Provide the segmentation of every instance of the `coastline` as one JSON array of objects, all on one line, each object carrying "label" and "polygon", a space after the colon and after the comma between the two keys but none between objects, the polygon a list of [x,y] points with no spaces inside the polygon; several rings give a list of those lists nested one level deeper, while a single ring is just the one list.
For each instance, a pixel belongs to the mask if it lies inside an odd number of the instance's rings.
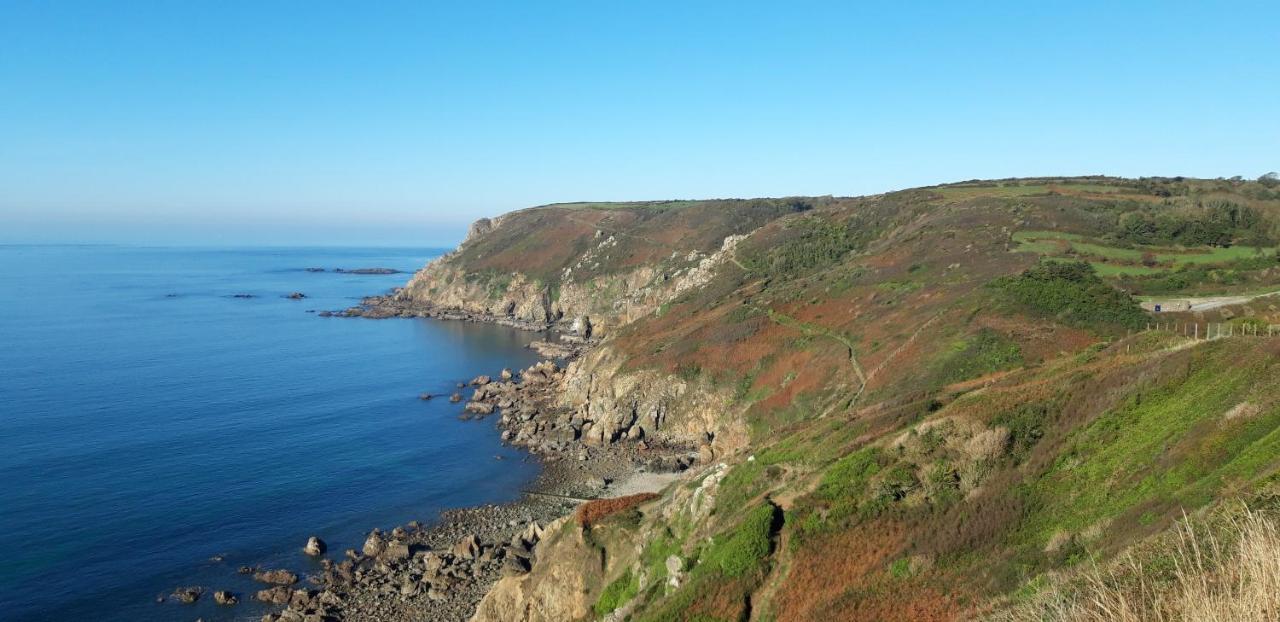
[{"label": "coastline", "polygon": [[[396,622],[415,620],[468,620],[493,584],[503,577],[527,573],[537,561],[537,545],[543,530],[553,523],[562,524],[578,505],[591,500],[661,490],[692,463],[689,449],[631,440],[597,447],[566,436],[563,428],[555,439],[540,424],[529,426],[528,422],[557,410],[549,407],[562,394],[564,371],[560,366],[577,359],[597,343],[588,338],[556,331],[556,325],[431,306],[411,307],[393,294],[367,297],[357,306],[340,312],[321,312],[320,316],[369,319],[422,318],[495,324],[548,334],[547,339],[530,345],[546,360],[525,370],[474,379],[449,400],[459,403],[460,419],[498,418],[497,429],[505,444],[523,448],[539,465],[539,474],[518,499],[507,503],[448,509],[426,525],[415,521],[387,532],[371,531],[362,550],[329,551],[321,561],[322,572],[291,585],[263,585],[261,591],[241,597],[271,607],[262,622],[319,622],[327,620],[374,620]],[[474,390],[469,400],[458,399],[463,389]]]}]

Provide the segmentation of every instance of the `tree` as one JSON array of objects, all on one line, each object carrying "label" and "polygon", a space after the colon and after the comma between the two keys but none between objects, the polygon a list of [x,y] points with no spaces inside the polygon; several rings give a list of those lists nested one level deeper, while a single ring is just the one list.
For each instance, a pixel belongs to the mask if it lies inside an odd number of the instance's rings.
[{"label": "tree", "polygon": [[1269,172],[1259,177],[1257,182],[1268,188],[1273,188],[1280,185],[1280,175],[1276,172]]}]

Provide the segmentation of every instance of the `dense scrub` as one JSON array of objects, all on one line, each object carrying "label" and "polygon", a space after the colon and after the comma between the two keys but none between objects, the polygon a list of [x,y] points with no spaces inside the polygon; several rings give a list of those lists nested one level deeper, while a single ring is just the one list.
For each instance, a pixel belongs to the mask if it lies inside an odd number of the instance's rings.
[{"label": "dense scrub", "polygon": [[1036,313],[1051,316],[1070,325],[1089,328],[1141,328],[1148,319],[1130,296],[1104,283],[1089,264],[1082,262],[1066,262],[1046,261],[1015,276],[998,278],[990,286],[1011,301]]}]

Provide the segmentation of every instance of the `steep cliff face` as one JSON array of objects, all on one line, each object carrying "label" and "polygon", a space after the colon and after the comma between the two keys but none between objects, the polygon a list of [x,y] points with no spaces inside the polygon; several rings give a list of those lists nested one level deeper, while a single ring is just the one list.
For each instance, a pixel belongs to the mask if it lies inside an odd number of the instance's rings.
[{"label": "steep cliff face", "polygon": [[594,204],[535,208],[473,223],[463,244],[456,251],[438,258],[416,274],[397,296],[399,301],[542,323],[569,322],[586,315],[601,334],[651,313],[674,297],[708,280],[718,265],[729,257],[733,246],[749,232],[782,215],[809,207],[799,200],[754,200],[632,204]]},{"label": "steep cliff face", "polygon": [[624,440],[656,439],[701,448],[705,456],[731,452],[744,448],[748,439],[739,408],[728,390],[647,369],[624,370],[625,359],[607,344],[592,351],[568,367],[562,396],[563,404],[593,423],[581,432],[584,443],[600,446]]}]

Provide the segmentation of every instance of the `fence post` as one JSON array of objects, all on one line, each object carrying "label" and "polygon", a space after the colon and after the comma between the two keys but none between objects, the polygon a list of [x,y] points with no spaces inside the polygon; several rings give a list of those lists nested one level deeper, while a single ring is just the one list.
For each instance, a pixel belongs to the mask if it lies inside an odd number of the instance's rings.
[{"label": "fence post", "polygon": [[1194,335],[1193,339],[1197,340],[1199,339],[1198,322],[1194,324]]}]

